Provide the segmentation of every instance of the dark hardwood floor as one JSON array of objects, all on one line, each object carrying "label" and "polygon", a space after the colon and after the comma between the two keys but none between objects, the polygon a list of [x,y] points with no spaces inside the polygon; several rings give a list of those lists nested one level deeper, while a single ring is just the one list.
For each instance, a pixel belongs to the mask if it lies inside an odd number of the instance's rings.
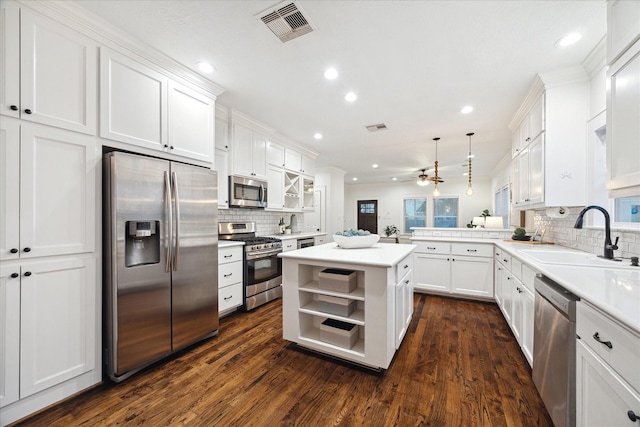
[{"label": "dark hardwood floor", "polygon": [[137,374],[120,384],[106,383],[27,419],[18,425],[31,426],[98,426],[102,425],[163,426],[273,426],[281,425],[324,426],[553,426],[531,379],[530,369],[496,305],[416,294],[414,298],[414,317],[403,343],[389,369],[381,373],[376,373],[325,357],[301,350],[282,338],[281,301],[275,301],[248,313],[237,313],[221,320],[220,335]]}]

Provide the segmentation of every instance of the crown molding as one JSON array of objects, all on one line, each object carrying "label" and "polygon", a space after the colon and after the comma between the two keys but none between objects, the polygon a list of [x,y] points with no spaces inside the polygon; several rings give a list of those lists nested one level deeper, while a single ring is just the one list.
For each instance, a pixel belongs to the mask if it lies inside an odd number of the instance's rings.
[{"label": "crown molding", "polygon": [[141,60],[147,66],[173,79],[193,88],[204,92],[214,99],[225,91],[223,87],[201,76],[182,64],[171,58],[162,52],[126,34],[109,23],[86,10],[73,2],[56,0],[14,0],[22,7],[27,7],[72,28],[93,39],[102,47],[107,47],[125,55],[138,57],[131,59]]}]

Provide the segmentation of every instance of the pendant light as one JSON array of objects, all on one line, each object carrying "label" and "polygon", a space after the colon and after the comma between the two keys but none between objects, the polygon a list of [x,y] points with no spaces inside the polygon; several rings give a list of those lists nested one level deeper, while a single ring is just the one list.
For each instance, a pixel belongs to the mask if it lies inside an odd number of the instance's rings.
[{"label": "pendant light", "polygon": [[472,196],[474,193],[474,191],[472,187],[472,160],[473,156],[471,150],[471,138],[474,134],[473,132],[465,134],[469,137],[469,142],[468,163],[468,187],[466,193],[468,196]]},{"label": "pendant light", "polygon": [[440,196],[440,192],[438,188],[438,182],[439,178],[438,171],[438,154],[437,156],[438,151],[437,150],[438,142],[440,138],[438,137],[432,139],[436,142],[436,147],[435,174],[435,178],[434,182],[435,186],[433,193],[433,196],[436,197]]}]

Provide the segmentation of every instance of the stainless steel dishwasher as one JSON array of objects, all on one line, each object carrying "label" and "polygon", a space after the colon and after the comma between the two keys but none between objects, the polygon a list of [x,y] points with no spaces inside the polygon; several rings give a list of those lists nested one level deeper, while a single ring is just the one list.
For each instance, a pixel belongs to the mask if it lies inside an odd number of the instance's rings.
[{"label": "stainless steel dishwasher", "polygon": [[533,381],[550,415],[555,427],[574,427],[576,419],[575,391],[576,359],[576,302],[580,299],[546,277],[537,276],[535,280],[535,307],[534,330]]}]

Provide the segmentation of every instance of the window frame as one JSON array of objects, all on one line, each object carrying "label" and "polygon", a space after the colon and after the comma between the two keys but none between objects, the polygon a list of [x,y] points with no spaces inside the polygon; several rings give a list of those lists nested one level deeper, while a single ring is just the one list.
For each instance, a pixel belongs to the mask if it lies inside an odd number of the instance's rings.
[{"label": "window frame", "polygon": [[[457,228],[460,220],[460,198],[457,196],[440,196],[438,197],[433,197],[432,200],[433,215],[432,216],[432,226],[435,228]],[[436,226],[436,218],[451,218],[454,216],[449,216],[437,215],[436,206],[437,201],[443,199],[455,199],[456,203],[455,225],[453,227],[447,226],[448,227]]]},{"label": "window frame", "polygon": [[[406,202],[409,200],[424,200],[424,225],[420,226],[413,225],[410,227],[427,227],[427,221],[428,215],[427,211],[428,205],[428,197],[424,196],[407,196],[402,198],[402,216],[403,214],[402,221],[403,221],[402,228],[402,234],[411,234],[412,230],[407,226],[407,220],[408,216],[406,212]],[[412,216],[412,218],[420,218],[416,216]]]}]

